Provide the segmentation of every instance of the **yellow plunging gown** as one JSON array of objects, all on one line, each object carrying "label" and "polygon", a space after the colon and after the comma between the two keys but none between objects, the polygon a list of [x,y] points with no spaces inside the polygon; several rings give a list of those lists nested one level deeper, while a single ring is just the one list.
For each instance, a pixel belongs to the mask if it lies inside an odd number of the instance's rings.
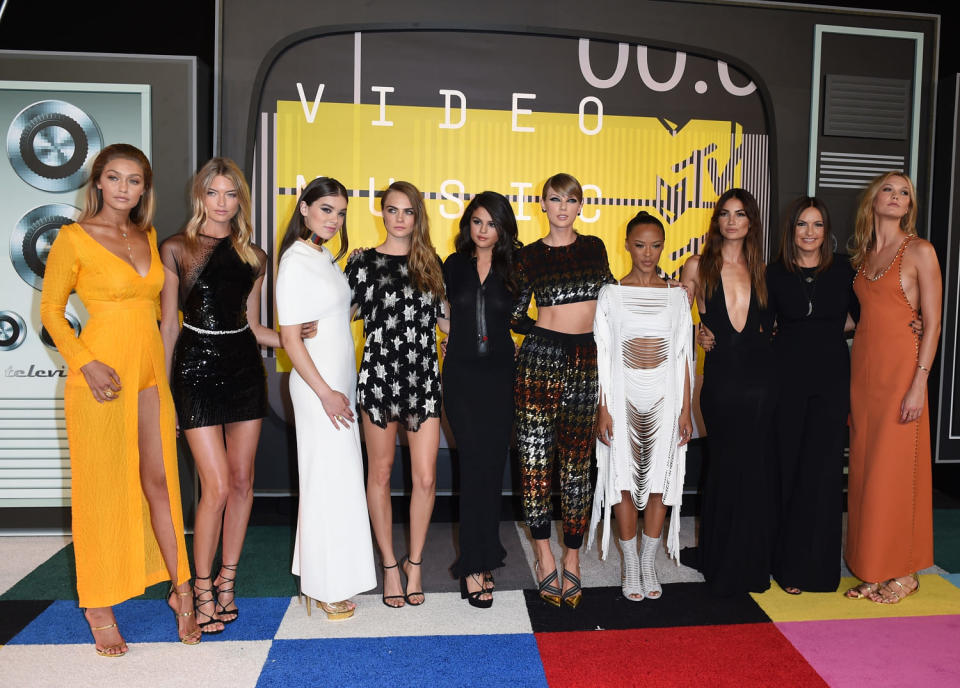
[{"label": "yellow plunging gown", "polygon": [[[174,408],[167,379],[163,346],[158,326],[159,296],[164,276],[153,227],[148,232],[151,260],[147,274],[141,277],[131,265],[102,246],[77,223],[62,227],[49,253],[45,271],[41,307],[42,322],[70,367],[65,387],[65,410],[72,476],[71,493],[73,538],[75,550],[79,602],[82,607],[107,607],[143,593],[146,587],[169,578],[152,529],[148,504],[140,484],[138,438],[138,391],[156,385],[160,403],[159,419],[166,483],[177,542],[178,584],[191,577],[184,539],[178,474]],[[94,398],[79,368],[96,359],[113,368],[121,379],[119,399],[100,404]],[[91,315],[79,338],[64,316],[67,298],[74,289]]]}]

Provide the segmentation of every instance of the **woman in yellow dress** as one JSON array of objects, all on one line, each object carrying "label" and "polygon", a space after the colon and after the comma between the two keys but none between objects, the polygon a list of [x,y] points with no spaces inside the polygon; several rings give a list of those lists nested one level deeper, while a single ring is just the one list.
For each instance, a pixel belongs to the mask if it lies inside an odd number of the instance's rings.
[{"label": "woman in yellow dress", "polygon": [[[117,627],[111,606],[143,593],[147,586],[171,579],[168,603],[176,617],[180,641],[196,645],[201,635],[195,621],[178,480],[174,409],[167,381],[163,347],[157,322],[164,271],[157,250],[155,229],[151,226],[154,204],[151,167],[143,152],[125,143],[107,146],[95,159],[87,189],[85,208],[78,222],[61,228],[47,259],[41,305],[42,322],[69,366],[64,397],[72,476],[71,504],[79,602],[93,633],[97,654],[119,658],[128,648]],[[64,316],[68,296],[75,289],[91,317],[78,338]]]}]

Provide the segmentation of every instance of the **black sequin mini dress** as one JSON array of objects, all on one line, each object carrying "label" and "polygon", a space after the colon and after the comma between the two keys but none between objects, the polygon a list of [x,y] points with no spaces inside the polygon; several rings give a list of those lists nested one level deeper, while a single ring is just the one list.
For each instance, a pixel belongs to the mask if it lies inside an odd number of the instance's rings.
[{"label": "black sequin mini dress", "polygon": [[267,416],[266,376],[260,349],[247,321],[246,312],[247,299],[255,283],[265,272],[266,255],[254,246],[261,263],[258,268],[245,263],[236,252],[229,238],[220,239],[199,235],[194,245],[190,245],[182,233],[165,240],[160,250],[164,265],[179,276],[179,305],[183,315],[183,325],[174,350],[170,383],[181,430],[262,418]]}]

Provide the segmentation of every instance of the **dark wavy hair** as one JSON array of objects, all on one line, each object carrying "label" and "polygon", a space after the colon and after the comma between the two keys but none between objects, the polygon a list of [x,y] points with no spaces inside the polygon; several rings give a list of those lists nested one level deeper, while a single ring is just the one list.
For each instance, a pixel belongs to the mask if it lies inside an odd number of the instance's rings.
[{"label": "dark wavy hair", "polygon": [[820,260],[815,272],[820,272],[827,269],[831,264],[833,259],[833,245],[830,220],[826,205],[818,197],[802,196],[791,203],[785,216],[780,248],[777,260],[783,263],[787,271],[798,272],[796,237],[796,226],[800,216],[807,208],[815,208],[820,212],[824,227],[824,240],[820,248]]},{"label": "dark wavy hair", "polygon": [[[278,255],[282,257],[283,253],[299,239],[305,239],[310,235],[311,231],[306,225],[304,218],[300,211],[300,204],[305,202],[308,206],[320,198],[330,196],[340,196],[348,200],[347,190],[338,180],[327,177],[318,177],[309,183],[303,190],[296,203],[280,246]],[[340,249],[334,258],[335,262],[348,252],[347,222],[345,217],[339,232],[340,242]]]},{"label": "dark wavy hair", "polygon": [[765,263],[763,258],[762,241],[763,226],[757,201],[751,193],[741,188],[732,188],[722,194],[716,202],[711,218],[705,242],[701,252],[699,271],[705,295],[708,299],[720,283],[723,258],[721,252],[724,239],[719,227],[719,215],[728,201],[732,199],[739,200],[742,204],[749,223],[749,229],[742,246],[751,282],[751,286],[759,304],[765,308],[767,301],[767,293],[765,277]]},{"label": "dark wavy hair", "polygon": [[472,218],[477,209],[482,208],[488,212],[498,232],[498,237],[492,252],[492,269],[503,278],[505,286],[512,295],[516,296],[518,288],[513,268],[513,263],[516,253],[521,247],[518,237],[518,229],[514,212],[508,200],[501,194],[491,191],[483,191],[472,199],[465,209],[459,223],[459,233],[455,240],[455,252],[468,256],[472,256],[476,247],[471,236],[470,226]]}]

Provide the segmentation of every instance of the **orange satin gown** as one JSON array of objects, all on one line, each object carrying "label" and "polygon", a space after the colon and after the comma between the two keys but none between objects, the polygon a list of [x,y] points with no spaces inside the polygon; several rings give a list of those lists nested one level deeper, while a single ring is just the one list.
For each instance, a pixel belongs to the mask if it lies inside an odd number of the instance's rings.
[{"label": "orange satin gown", "polygon": [[861,266],[854,281],[854,289],[862,308],[852,349],[851,372],[851,426],[848,492],[848,520],[845,558],[850,569],[861,581],[876,582],[903,576],[933,565],[932,478],[928,402],[917,421],[903,424],[899,420],[901,402],[911,384],[917,367],[919,340],[908,325],[919,314],[908,302],[901,286],[900,275],[903,251],[911,239],[907,237],[886,272],[873,281],[867,279]]},{"label": "orange satin gown", "polygon": [[[65,415],[70,453],[72,522],[79,602],[82,607],[107,607],[143,593],[146,587],[169,578],[152,529],[148,504],[140,486],[138,441],[138,391],[156,385],[160,401],[160,424],[164,468],[173,524],[177,539],[178,583],[189,579],[190,573],[183,533],[183,521],[179,487],[174,408],[167,380],[164,351],[158,326],[159,294],[165,276],[156,245],[156,231],[149,229],[151,263],[148,273],[142,278],[131,265],[102,246],[77,223],[62,227],[47,258],[41,304],[42,321],[70,368],[65,386]],[[117,371],[122,387],[117,400],[99,404],[94,398],[79,368],[96,359]],[[64,315],[67,298],[75,289],[90,316],[78,339]]]}]

